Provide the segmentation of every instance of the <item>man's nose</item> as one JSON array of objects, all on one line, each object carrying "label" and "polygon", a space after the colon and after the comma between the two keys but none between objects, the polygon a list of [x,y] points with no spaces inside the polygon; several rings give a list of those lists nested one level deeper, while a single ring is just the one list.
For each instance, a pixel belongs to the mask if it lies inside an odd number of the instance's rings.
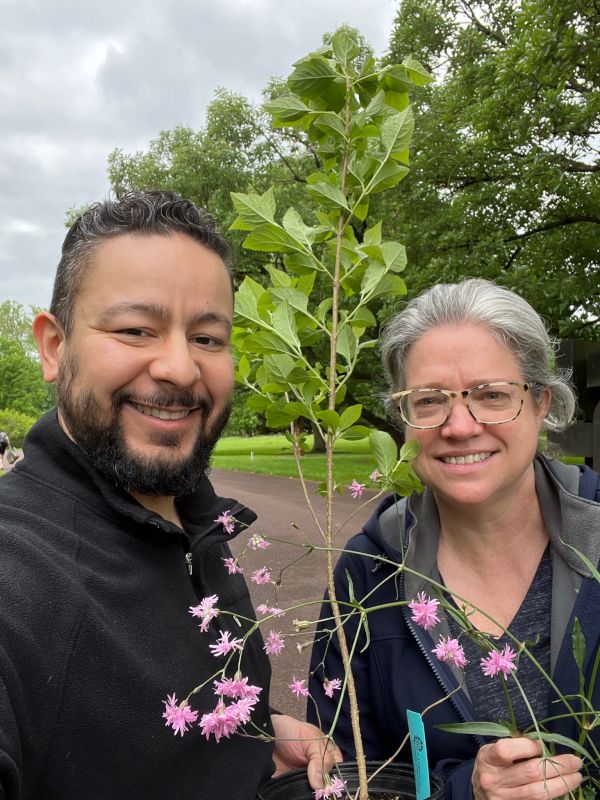
[{"label": "man's nose", "polygon": [[196,352],[185,336],[173,334],[157,343],[157,348],[151,363],[149,372],[153,380],[157,382],[167,382],[179,387],[185,387],[190,386],[200,378],[200,368]]}]

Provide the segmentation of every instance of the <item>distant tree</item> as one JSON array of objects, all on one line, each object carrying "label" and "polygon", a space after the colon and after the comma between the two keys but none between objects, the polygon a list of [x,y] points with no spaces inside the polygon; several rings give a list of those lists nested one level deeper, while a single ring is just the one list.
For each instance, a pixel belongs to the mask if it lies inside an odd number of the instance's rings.
[{"label": "distant tree", "polygon": [[27,353],[20,342],[0,336],[0,409],[11,409],[31,417],[37,418],[54,404],[54,394],[50,386],[44,382],[39,361]]},{"label": "distant tree", "polygon": [[394,25],[389,58],[392,63],[410,52],[438,75],[437,83],[415,94],[416,146],[411,159],[411,176],[401,188],[411,196],[400,205],[392,192],[380,201],[387,206],[388,233],[408,243],[407,283],[411,295],[438,281],[452,281],[471,274],[489,277],[523,294],[547,319],[556,335],[598,338],[600,310],[600,47],[600,9],[596,1],[576,0],[402,0]]}]

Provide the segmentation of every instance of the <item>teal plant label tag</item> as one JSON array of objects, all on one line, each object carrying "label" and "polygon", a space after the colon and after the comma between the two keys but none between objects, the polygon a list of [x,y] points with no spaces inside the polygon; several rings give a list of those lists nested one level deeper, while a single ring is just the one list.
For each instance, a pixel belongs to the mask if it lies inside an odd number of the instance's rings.
[{"label": "teal plant label tag", "polygon": [[430,790],[429,771],[427,755],[427,750],[424,725],[421,714],[407,709],[407,716],[416,788],[416,800],[425,800],[430,797]]}]

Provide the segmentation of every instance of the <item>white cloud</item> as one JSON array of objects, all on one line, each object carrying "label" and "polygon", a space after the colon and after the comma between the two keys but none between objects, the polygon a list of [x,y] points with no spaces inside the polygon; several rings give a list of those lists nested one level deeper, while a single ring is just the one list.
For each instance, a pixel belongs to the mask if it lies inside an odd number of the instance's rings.
[{"label": "white cloud", "polygon": [[64,232],[65,211],[107,196],[109,187],[106,175],[107,155],[117,147],[129,152],[142,148],[162,130],[179,125],[202,126],[204,111],[218,86],[239,92],[257,101],[270,76],[289,74],[293,62],[321,44],[322,35],[345,22],[357,27],[380,55],[386,50],[397,4],[396,0],[303,0],[302,4],[272,0],[143,0],[131,4],[116,0],[77,4],[67,0],[0,0],[0,300],[13,299],[26,304],[47,305]]}]

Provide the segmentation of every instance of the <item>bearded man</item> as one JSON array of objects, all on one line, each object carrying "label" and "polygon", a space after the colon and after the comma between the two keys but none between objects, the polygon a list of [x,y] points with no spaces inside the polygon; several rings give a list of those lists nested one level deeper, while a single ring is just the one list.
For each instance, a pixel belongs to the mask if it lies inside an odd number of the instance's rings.
[{"label": "bearded man", "polygon": [[[217,497],[207,477],[211,453],[227,420],[234,383],[230,349],[233,297],[229,247],[212,218],[172,192],[143,192],[95,205],[81,215],[65,236],[50,309],[35,316],[34,328],[45,379],[56,382],[58,405],[33,427],[24,444],[24,459],[0,483],[0,797],[4,800],[134,800],[215,800],[254,800],[258,786],[274,772],[305,764],[314,788],[321,786],[321,772],[329,764],[318,729],[268,709],[270,667],[259,632],[248,635],[238,668],[255,691],[251,725],[218,743],[195,727],[182,739],[178,736],[194,718],[167,691],[180,697],[221,668],[187,610],[217,594],[220,608],[232,613],[225,622],[208,620],[216,632],[227,626],[235,637],[244,638],[254,614],[244,578],[225,569],[231,535],[218,520],[227,510],[236,521],[234,534],[255,520],[254,512],[233,500]],[[195,706],[211,712],[216,702],[212,678],[194,698]]]}]

